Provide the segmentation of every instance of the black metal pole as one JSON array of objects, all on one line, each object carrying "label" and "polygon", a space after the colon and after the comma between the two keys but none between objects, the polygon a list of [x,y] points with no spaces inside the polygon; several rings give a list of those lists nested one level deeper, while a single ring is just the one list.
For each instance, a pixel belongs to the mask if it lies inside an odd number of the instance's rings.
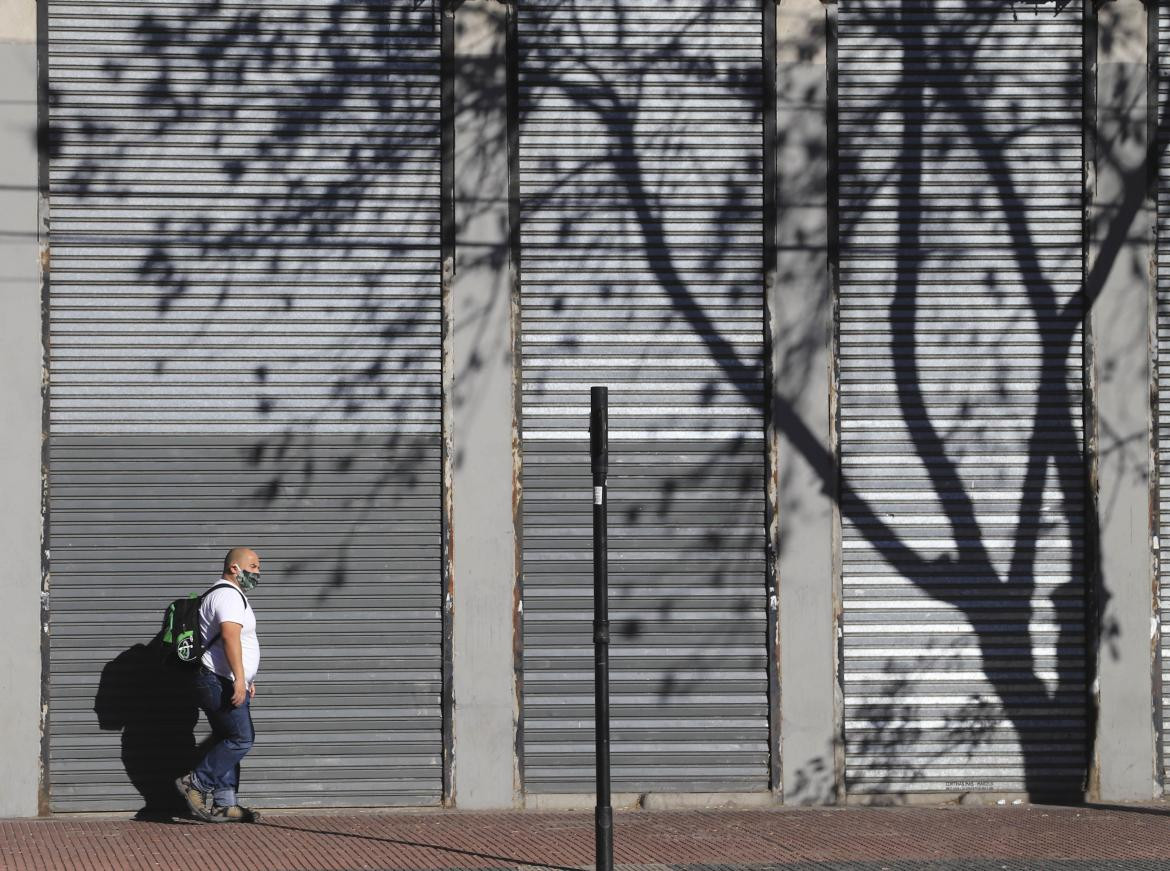
[{"label": "black metal pole", "polygon": [[613,824],[610,785],[609,647],[607,555],[607,495],[606,482],[608,467],[608,389],[603,386],[595,386],[591,388],[590,445],[593,488],[594,639],[595,661],[595,708],[596,786],[597,803],[595,814],[596,852],[596,871],[613,871]]}]

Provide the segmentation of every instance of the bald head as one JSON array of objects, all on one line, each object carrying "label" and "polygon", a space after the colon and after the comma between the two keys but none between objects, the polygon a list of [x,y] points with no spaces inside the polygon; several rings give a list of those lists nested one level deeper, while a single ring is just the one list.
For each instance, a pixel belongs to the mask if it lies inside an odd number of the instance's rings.
[{"label": "bald head", "polygon": [[223,578],[232,580],[239,570],[254,572],[260,572],[260,560],[258,554],[249,547],[233,547],[226,555],[224,561]]}]

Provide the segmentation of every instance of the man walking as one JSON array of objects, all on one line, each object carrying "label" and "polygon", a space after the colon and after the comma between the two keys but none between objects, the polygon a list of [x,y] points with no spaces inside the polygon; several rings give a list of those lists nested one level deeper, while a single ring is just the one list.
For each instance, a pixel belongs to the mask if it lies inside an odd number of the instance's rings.
[{"label": "man walking", "polygon": [[200,627],[205,649],[195,682],[197,700],[207,717],[213,733],[210,749],[193,771],[177,780],[176,785],[196,819],[215,822],[252,822],[259,818],[258,813],[239,804],[237,795],[241,761],[253,746],[254,730],[250,710],[260,658],[255,616],[246,595],[260,582],[260,556],[249,548],[238,547],[230,550],[225,558],[222,577],[204,595],[200,610]]}]

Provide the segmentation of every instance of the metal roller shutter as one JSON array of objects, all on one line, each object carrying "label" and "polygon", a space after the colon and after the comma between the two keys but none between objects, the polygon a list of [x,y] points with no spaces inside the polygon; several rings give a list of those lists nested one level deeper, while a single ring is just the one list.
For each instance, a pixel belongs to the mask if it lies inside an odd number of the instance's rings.
[{"label": "metal roller shutter", "polygon": [[759,0],[683,0],[668,5],[649,0],[543,0],[518,5],[523,386],[524,778],[528,792],[585,792],[593,789],[591,494],[587,437],[589,384],[609,384],[611,408],[610,545],[613,779],[615,790],[767,790],[768,752],[764,538],[765,495],[762,396],[762,20]]},{"label": "metal roller shutter", "polygon": [[1158,410],[1159,570],[1159,591],[1161,630],[1161,741],[1164,788],[1170,789],[1170,730],[1170,588],[1170,554],[1166,551],[1170,543],[1170,403],[1166,398],[1166,389],[1170,382],[1170,153],[1170,123],[1167,116],[1170,97],[1170,9],[1164,4],[1157,4],[1157,35],[1155,67],[1157,73],[1157,268],[1157,360]]},{"label": "metal roller shutter", "polygon": [[218,0],[209,3],[49,1],[48,50],[54,151],[50,170],[52,218],[50,520],[51,551],[49,749],[52,808],[58,811],[136,809],[191,746],[164,680],[128,692],[127,683],[151,670],[141,647],[156,631],[166,601],[210,584],[228,545],[253,544],[264,559],[263,585],[253,594],[264,653],[254,714],[259,740],[245,765],[243,797],[260,806],[436,804],[441,794],[441,321],[439,275],[439,23],[431,3]]},{"label": "metal roller shutter", "polygon": [[840,353],[840,441],[843,470],[843,668],[848,793],[1029,791],[1032,795],[1077,793],[1085,773],[1082,392],[1082,12],[1077,4],[1013,6],[979,0],[842,0],[839,13]]}]

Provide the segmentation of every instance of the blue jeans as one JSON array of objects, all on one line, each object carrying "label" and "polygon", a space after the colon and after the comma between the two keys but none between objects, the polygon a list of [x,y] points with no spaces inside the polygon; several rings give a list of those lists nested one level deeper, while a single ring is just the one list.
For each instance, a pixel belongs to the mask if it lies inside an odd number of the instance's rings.
[{"label": "blue jeans", "polygon": [[229,807],[237,804],[237,792],[239,785],[240,762],[254,744],[254,728],[250,713],[250,699],[247,695],[243,704],[234,708],[231,703],[235,683],[201,667],[195,681],[196,698],[207,717],[212,730],[212,744],[210,749],[193,771],[193,781],[197,788],[213,793],[215,806]]}]

